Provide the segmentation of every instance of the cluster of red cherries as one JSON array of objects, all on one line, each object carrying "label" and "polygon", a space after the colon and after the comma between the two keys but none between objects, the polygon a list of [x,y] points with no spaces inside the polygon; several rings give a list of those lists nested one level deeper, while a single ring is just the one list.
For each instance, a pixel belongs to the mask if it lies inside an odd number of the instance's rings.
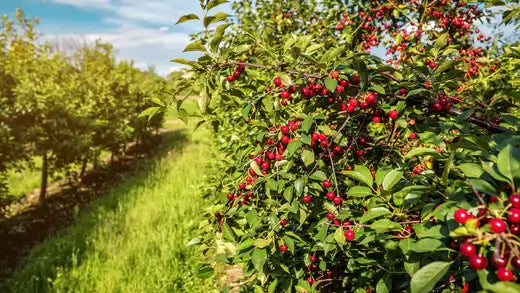
[{"label": "cluster of red cherries", "polygon": [[[464,209],[457,209],[454,213],[455,221],[460,224],[465,224],[472,218],[476,223],[476,227],[480,227],[481,222],[489,224],[490,231],[493,233],[485,242],[482,237],[466,237],[464,243],[459,245],[459,250],[462,255],[468,258],[468,262],[470,267],[476,270],[486,269],[488,266],[488,258],[483,253],[486,245],[481,245],[479,249],[475,243],[487,243],[491,238],[499,239],[490,259],[491,262],[496,269],[496,275],[499,280],[504,281],[515,281],[518,279],[510,268],[520,269],[520,258],[518,248],[513,241],[510,242],[510,238],[515,237],[509,234],[520,235],[520,194],[514,192],[508,199],[507,221],[499,217],[488,217],[486,208],[480,209],[477,216],[473,215]],[[493,197],[494,201],[499,200],[498,197]]]},{"label": "cluster of red cherries", "polygon": [[[226,79],[228,82],[232,82],[239,79],[241,75],[245,69],[245,65],[243,64],[238,64],[236,68],[232,75],[228,75],[226,78]],[[238,60],[239,63],[242,61]]]}]

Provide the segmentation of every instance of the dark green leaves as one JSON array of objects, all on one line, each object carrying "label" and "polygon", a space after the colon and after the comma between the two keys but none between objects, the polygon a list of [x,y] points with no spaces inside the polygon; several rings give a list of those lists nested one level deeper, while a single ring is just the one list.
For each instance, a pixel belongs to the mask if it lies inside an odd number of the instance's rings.
[{"label": "dark green leaves", "polygon": [[423,267],[413,275],[411,282],[411,293],[426,293],[431,292],[434,287],[439,280],[446,274],[452,262],[432,262]]},{"label": "dark green leaves", "polygon": [[211,266],[207,265],[209,266],[205,266],[201,267],[197,273],[197,277],[203,279],[207,279],[213,276],[214,272],[214,270]]}]

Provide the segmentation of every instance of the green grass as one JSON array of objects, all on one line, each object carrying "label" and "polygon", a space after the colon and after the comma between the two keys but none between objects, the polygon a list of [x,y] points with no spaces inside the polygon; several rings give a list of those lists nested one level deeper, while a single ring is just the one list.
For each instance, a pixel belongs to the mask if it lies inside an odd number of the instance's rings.
[{"label": "green grass", "polygon": [[[204,207],[204,202],[198,191],[198,183],[202,181],[205,173],[205,161],[209,152],[209,144],[201,138],[206,134],[199,131],[195,133],[180,131],[170,134],[176,146],[163,157],[145,162],[142,170],[122,184],[112,188],[107,196],[94,202],[89,209],[82,213],[71,227],[32,250],[26,264],[17,271],[4,289],[0,285],[0,291],[25,292],[214,292],[216,284],[211,280],[201,280],[195,276],[198,269],[200,256],[194,249],[185,245],[191,238],[190,228]],[[189,140],[181,148],[182,140]]]}]

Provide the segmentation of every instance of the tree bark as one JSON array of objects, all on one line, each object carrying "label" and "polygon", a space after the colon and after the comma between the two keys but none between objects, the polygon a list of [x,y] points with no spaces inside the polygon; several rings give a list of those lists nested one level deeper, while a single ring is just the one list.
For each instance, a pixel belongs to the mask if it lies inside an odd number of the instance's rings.
[{"label": "tree bark", "polygon": [[86,170],[88,161],[87,158],[88,157],[84,157],[82,161],[82,165],[79,177],[81,181],[85,175]]},{"label": "tree bark", "polygon": [[41,178],[40,193],[39,198],[39,202],[42,206],[45,202],[46,192],[48,181],[48,158],[47,153],[44,153],[43,158],[42,167]]}]

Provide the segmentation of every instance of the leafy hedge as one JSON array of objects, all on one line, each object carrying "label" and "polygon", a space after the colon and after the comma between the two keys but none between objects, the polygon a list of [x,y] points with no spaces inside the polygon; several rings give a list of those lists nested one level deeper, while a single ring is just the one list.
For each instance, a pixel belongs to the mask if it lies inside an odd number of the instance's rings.
[{"label": "leafy hedge", "polygon": [[[234,4],[235,20],[214,26],[229,15],[209,11],[225,0],[201,1],[202,17],[193,14],[181,17],[180,22],[201,19],[207,29],[188,45],[184,51],[203,51],[197,62],[180,59],[172,60],[189,66],[195,74],[183,86],[197,84],[204,101],[201,105],[205,121],[215,129],[215,141],[221,152],[216,158],[207,194],[216,202],[207,212],[208,220],[199,226],[200,236],[192,240],[210,257],[216,253],[216,262],[243,265],[243,292],[473,292],[483,289],[495,292],[519,292],[520,286],[516,282],[519,267],[520,223],[520,170],[519,101],[520,49],[517,43],[503,44],[480,32],[474,24],[494,15],[492,11],[505,11],[505,16],[514,12],[513,3],[495,10],[503,2],[419,1],[241,1]],[[385,48],[387,61],[370,53],[372,48]],[[211,265],[201,267],[201,276],[211,276]]]}]

